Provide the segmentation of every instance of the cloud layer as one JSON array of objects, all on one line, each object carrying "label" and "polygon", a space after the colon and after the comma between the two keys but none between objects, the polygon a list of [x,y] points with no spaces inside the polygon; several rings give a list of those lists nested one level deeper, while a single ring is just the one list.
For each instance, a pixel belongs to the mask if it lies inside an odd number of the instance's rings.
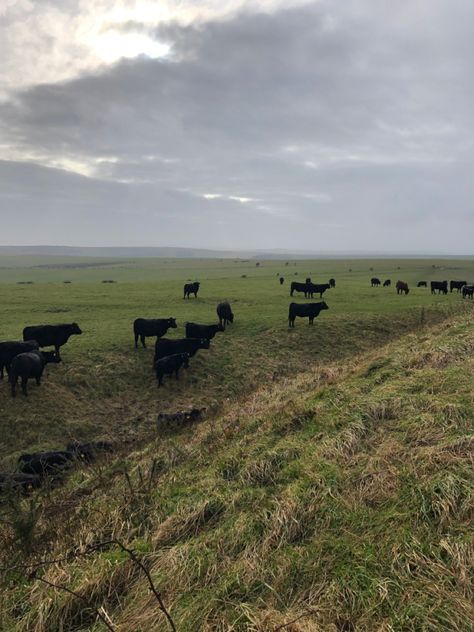
[{"label": "cloud layer", "polygon": [[[27,52],[21,49],[17,20],[8,7],[0,19],[12,45],[0,109],[0,208],[3,244],[38,243],[85,245],[175,245],[216,248],[299,248],[307,250],[367,250],[399,252],[472,252],[471,236],[474,226],[472,177],[473,148],[472,73],[474,7],[468,2],[456,2],[456,12],[442,0],[375,4],[344,0],[294,4],[266,3],[219,2],[157,3],[71,0],[44,3],[51,23],[50,42],[38,33],[38,78]],[[100,33],[117,33],[103,57],[83,41],[60,31],[68,15],[76,29],[100,15]],[[40,19],[42,3],[20,1],[15,10],[29,11],[32,26]],[[43,72],[43,60],[51,57],[51,67]],[[116,58],[122,47],[125,58]]]}]

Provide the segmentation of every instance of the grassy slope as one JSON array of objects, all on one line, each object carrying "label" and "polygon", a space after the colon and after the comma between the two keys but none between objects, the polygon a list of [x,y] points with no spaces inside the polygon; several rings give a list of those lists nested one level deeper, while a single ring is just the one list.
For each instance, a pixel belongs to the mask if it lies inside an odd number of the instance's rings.
[{"label": "grassy slope", "polygon": [[[29,558],[55,557],[114,535],[142,552],[180,630],[269,630],[304,615],[287,630],[441,630],[474,630],[471,583],[474,552],[471,523],[473,506],[472,451],[474,317],[466,302],[464,312],[437,326],[419,328],[422,304],[429,324],[464,306],[453,296],[438,300],[414,291],[400,309],[400,297],[367,290],[364,270],[348,281],[344,277],[331,297],[331,319],[321,319],[313,330],[302,324],[289,334],[280,313],[286,314],[288,299],[269,283],[272,276],[234,281],[231,297],[240,310],[234,329],[218,339],[210,355],[200,357],[181,385],[171,384],[157,395],[149,374],[148,353],[130,350],[129,322],[138,311],[169,303],[180,320],[205,316],[229,288],[229,279],[208,279],[209,296],[188,305],[176,296],[176,282],[159,281],[154,297],[152,282],[137,286],[76,286],[66,305],[90,333],[64,349],[67,361],[27,403],[19,399],[13,406],[1,386],[3,461],[6,468],[27,447],[59,447],[70,437],[116,436],[137,441],[92,468],[78,469],[62,487],[2,508],[2,522],[15,519],[2,534],[2,558],[9,564]],[[118,630],[143,631],[168,629],[142,576],[126,555],[112,549],[47,569],[45,577],[77,591],[93,605],[104,606]],[[19,574],[9,574],[1,603],[2,630],[103,630],[79,599],[48,588]],[[3,309],[2,327],[13,336],[23,295],[34,305],[40,320],[65,303],[63,286],[1,287],[10,299]],[[193,403],[219,403],[218,411],[202,424],[157,434],[153,422],[156,412]],[[144,482],[156,457],[159,461],[150,489]]]}]

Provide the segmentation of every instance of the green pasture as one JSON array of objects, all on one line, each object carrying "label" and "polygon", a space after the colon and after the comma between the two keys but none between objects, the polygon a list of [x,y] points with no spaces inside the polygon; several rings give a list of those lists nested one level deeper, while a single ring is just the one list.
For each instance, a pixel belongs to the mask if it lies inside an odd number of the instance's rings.
[{"label": "green pasture", "polygon": [[[106,435],[141,438],[151,430],[157,412],[195,405],[218,407],[281,375],[291,375],[316,363],[352,356],[413,328],[423,326],[473,306],[456,293],[445,296],[431,296],[429,289],[416,289],[416,280],[463,278],[474,279],[474,260],[360,260],[272,261],[236,260],[144,259],[122,260],[44,257],[30,258],[0,257],[0,340],[21,339],[23,326],[77,321],[84,335],[72,337],[62,351],[63,364],[48,367],[41,388],[32,383],[28,400],[20,395],[12,402],[6,380],[0,386],[0,429],[4,438],[0,450],[0,458],[12,462],[20,451],[61,446],[65,437],[82,439]],[[199,352],[179,382],[168,379],[159,391],[152,371],[153,339],[149,339],[149,349],[133,349],[132,323],[135,318],[177,317],[178,329],[169,331],[169,337],[184,337],[184,322],[216,323],[215,305],[224,298],[232,303],[236,323],[214,339],[209,352]],[[306,320],[297,320],[295,330],[287,329],[288,306],[291,300],[305,302],[303,295],[288,296],[291,280],[303,281],[308,275],[317,283],[334,277],[337,285],[323,296],[329,306],[309,328]],[[197,299],[182,300],[183,283],[197,279],[202,285]],[[370,277],[392,278],[392,288],[370,288]],[[399,277],[412,287],[409,296],[398,296],[393,285]],[[278,283],[279,274],[286,278],[283,287]],[[101,283],[106,278],[117,283]]]}]

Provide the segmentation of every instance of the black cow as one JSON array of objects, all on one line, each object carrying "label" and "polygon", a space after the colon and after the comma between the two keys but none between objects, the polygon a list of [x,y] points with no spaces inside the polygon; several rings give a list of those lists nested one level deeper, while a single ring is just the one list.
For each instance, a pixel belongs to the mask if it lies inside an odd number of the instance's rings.
[{"label": "black cow", "polygon": [[467,281],[459,281],[451,280],[450,283],[450,291],[452,294],[453,290],[453,289],[457,289],[458,293],[462,291],[462,287],[465,285],[467,285]]},{"label": "black cow", "polygon": [[464,298],[468,297],[472,299],[474,294],[474,285],[467,285],[467,284],[463,286],[462,290],[462,294],[463,298]]},{"label": "black cow", "polygon": [[207,338],[195,339],[190,338],[174,339],[169,339],[163,338],[157,340],[155,344],[155,349],[154,362],[159,359],[176,354],[187,353],[189,357],[193,357],[200,349],[210,349],[210,342]]},{"label": "black cow", "polygon": [[420,281],[417,283],[417,287],[425,287],[426,289],[427,285],[427,282],[425,281]]},{"label": "black cow", "polygon": [[446,295],[448,292],[448,284],[447,280],[443,281],[431,281],[431,293],[434,294],[438,291],[438,295],[442,293]]},{"label": "black cow", "polygon": [[187,322],[185,325],[186,338],[205,338],[211,340],[215,337],[216,333],[224,331],[223,327],[219,324],[206,325]]},{"label": "black cow", "polygon": [[197,298],[198,290],[199,292],[200,283],[198,282],[192,282],[194,283],[189,283],[184,285],[184,294],[183,299],[188,298],[189,300],[190,294],[194,294],[195,298]]},{"label": "black cow", "polygon": [[306,292],[304,296],[312,298],[314,294],[319,294],[319,295],[321,299],[323,294],[326,290],[330,289],[330,283],[324,284],[317,284],[309,283],[307,289],[307,294]]},{"label": "black cow", "polygon": [[305,293],[304,294],[306,298],[307,296],[308,289],[309,287],[309,283],[305,282],[306,283],[294,282],[294,280],[291,284],[290,289],[290,296],[293,296],[294,291],[301,292]]},{"label": "black cow", "polygon": [[13,358],[18,354],[39,349],[39,344],[34,340],[25,342],[15,341],[6,341],[0,343],[0,379],[3,379],[4,375],[4,367],[9,374],[10,370],[10,365]]},{"label": "black cow", "polygon": [[53,346],[55,347],[56,354],[60,357],[60,347],[64,345],[72,335],[81,335],[82,332],[77,323],[72,323],[68,324],[30,326],[24,328],[23,333],[23,341],[36,340],[40,347]]},{"label": "black cow", "polygon": [[66,450],[74,454],[76,459],[89,463],[94,461],[99,453],[104,452],[112,452],[114,448],[113,444],[108,441],[97,441],[82,443],[76,441],[66,446]]},{"label": "black cow", "polygon": [[379,278],[373,277],[371,280],[371,287],[381,286],[381,282]]},{"label": "black cow", "polygon": [[335,288],[336,284],[336,282],[334,278],[330,278],[332,279],[329,279],[329,284],[330,288]]},{"label": "black cow", "polygon": [[296,317],[309,317],[309,325],[312,325],[315,317],[319,315],[320,311],[324,310],[329,309],[325,302],[320,302],[318,303],[312,303],[304,304],[290,303],[289,308],[289,314],[288,319],[289,323],[289,327],[294,327]]},{"label": "black cow", "polygon": [[137,318],[133,324],[133,328],[135,340],[135,348],[138,348],[138,339],[139,337],[143,348],[146,348],[145,339],[147,337],[155,336],[159,338],[166,334],[169,328],[177,328],[176,319],[174,318],[160,319],[149,319]]},{"label": "black cow", "polygon": [[28,491],[40,487],[41,483],[41,479],[39,476],[35,475],[19,473],[0,473],[0,493],[8,493],[20,489],[23,491]]},{"label": "black cow", "polygon": [[11,364],[9,377],[11,385],[11,391],[12,397],[16,397],[16,387],[19,376],[21,379],[21,386],[23,394],[27,397],[27,387],[28,379],[35,378],[37,385],[40,385],[42,375],[46,364],[51,363],[58,363],[62,360],[56,352],[42,352],[37,350],[35,351],[21,353],[13,358]]},{"label": "black cow", "polygon": [[227,325],[228,324],[232,324],[234,321],[234,315],[231,308],[229,302],[225,301],[218,304],[216,310],[219,319],[219,323],[223,328],[224,331]]},{"label": "black cow", "polygon": [[284,277],[280,277],[279,279],[280,285],[283,285],[284,281]]},{"label": "black cow", "polygon": [[179,353],[157,359],[154,364],[154,368],[158,382],[158,387],[162,385],[164,375],[172,375],[174,372],[177,380],[179,376],[179,370],[183,365],[186,369],[189,365],[189,353]]},{"label": "black cow", "polygon": [[47,452],[41,452],[29,454],[24,454],[19,457],[18,462],[20,471],[25,474],[35,475],[41,478],[47,475],[51,475],[60,474],[63,470],[72,466],[76,456],[74,452],[70,451],[51,451]]},{"label": "black cow", "polygon": [[388,279],[384,281],[383,286],[384,287],[390,287],[391,285],[391,281],[392,280]]},{"label": "black cow", "polygon": [[396,284],[396,288],[397,294],[400,294],[405,293],[407,296],[409,292],[409,288],[407,283],[399,280]]}]

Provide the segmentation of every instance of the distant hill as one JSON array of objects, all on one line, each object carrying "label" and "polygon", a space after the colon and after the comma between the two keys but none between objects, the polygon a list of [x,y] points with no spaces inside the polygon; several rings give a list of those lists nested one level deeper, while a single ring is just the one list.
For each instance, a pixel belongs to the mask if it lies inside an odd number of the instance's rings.
[{"label": "distant hill", "polygon": [[416,258],[445,257],[462,259],[467,258],[472,258],[472,255],[455,255],[430,253],[417,254],[383,253],[359,251],[336,252],[296,251],[281,249],[267,250],[263,249],[249,250],[220,250],[178,247],[147,247],[109,246],[89,247],[38,245],[26,246],[0,246],[0,256],[50,256],[136,258],[160,257],[167,258],[227,258],[282,259],[367,258]]}]

